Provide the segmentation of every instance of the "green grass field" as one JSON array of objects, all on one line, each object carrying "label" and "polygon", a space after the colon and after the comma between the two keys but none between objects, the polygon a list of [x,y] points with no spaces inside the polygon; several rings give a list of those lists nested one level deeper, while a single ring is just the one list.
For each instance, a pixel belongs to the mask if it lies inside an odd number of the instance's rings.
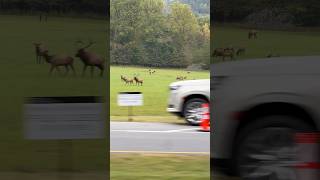
[{"label": "green grass field", "polygon": [[[246,54],[242,56],[236,57],[236,59],[264,58],[269,54],[284,56],[301,56],[320,55],[320,46],[318,45],[320,40],[320,31],[318,30],[301,31],[297,32],[291,31],[292,32],[280,31],[267,31],[259,30],[257,40],[248,40],[248,29],[238,28],[226,26],[221,26],[217,25],[214,29],[213,41],[213,47],[216,48],[232,46],[239,47],[246,47]],[[213,62],[221,62],[221,58],[219,57],[213,59]]]},{"label": "green grass field", "polygon": [[[143,93],[144,97],[144,105],[140,107],[134,107],[133,110],[134,115],[139,116],[169,116],[170,114],[166,112],[168,96],[169,94],[169,84],[176,81],[176,76],[187,76],[188,79],[209,79],[209,72],[192,72],[187,75],[187,71],[174,69],[155,69],[156,73],[149,75],[148,69],[144,68],[130,67],[117,67],[113,66],[111,69],[111,85],[110,83],[111,90],[110,94],[111,106],[111,116],[126,116],[128,113],[128,107],[118,107],[117,102],[117,96],[118,92],[134,91],[138,91]],[[121,75],[131,78],[133,78],[134,74],[139,74],[139,78],[144,80],[143,86],[129,85],[124,85],[126,84],[119,79]]]}]

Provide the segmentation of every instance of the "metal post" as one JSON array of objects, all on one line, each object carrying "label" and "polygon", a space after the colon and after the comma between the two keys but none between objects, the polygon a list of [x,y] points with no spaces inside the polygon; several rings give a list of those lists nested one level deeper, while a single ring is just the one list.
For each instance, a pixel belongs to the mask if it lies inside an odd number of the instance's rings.
[{"label": "metal post", "polygon": [[128,106],[128,121],[131,121],[129,122],[133,121],[132,114],[133,116],[132,111],[132,106]]}]

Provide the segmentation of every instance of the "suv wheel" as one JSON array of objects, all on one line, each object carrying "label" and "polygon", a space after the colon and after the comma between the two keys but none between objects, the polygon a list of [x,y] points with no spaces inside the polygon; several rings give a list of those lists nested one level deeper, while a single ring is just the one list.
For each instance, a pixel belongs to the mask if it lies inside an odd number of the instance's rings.
[{"label": "suv wheel", "polygon": [[188,123],[191,125],[198,125],[201,123],[202,111],[202,105],[209,102],[201,98],[194,98],[189,100],[185,103],[184,108],[183,114],[186,121]]},{"label": "suv wheel", "polygon": [[273,179],[277,180],[288,179],[293,180],[297,179],[295,168],[292,167],[297,161],[297,154],[294,137],[295,133],[300,132],[314,132],[312,126],[295,117],[278,115],[276,116],[271,116],[260,118],[243,128],[238,135],[235,143],[234,162],[236,173],[245,179]]}]

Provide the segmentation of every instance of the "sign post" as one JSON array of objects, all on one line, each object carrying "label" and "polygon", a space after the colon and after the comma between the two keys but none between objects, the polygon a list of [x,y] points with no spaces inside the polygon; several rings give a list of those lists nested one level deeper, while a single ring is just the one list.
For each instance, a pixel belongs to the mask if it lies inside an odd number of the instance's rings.
[{"label": "sign post", "polygon": [[132,119],[133,113],[132,115],[133,109],[132,108],[134,107],[130,106],[128,108],[128,121],[131,121],[129,122],[133,121],[133,117]]},{"label": "sign post", "polygon": [[120,92],[118,95],[118,106],[123,106],[128,107],[128,121],[132,121],[133,120],[132,115],[133,117],[133,107],[136,106],[142,106],[143,104],[143,94],[140,92]]},{"label": "sign post", "polygon": [[58,145],[59,150],[58,151],[59,155],[58,163],[59,177],[64,180],[71,179],[71,175],[65,172],[73,171],[73,149],[72,140],[79,139],[103,139],[105,136],[105,124],[103,116],[103,104],[98,97],[84,96],[86,97],[35,97],[27,99],[27,101],[24,106],[24,115],[25,121],[24,132],[25,139],[32,140],[57,140],[59,144]]}]

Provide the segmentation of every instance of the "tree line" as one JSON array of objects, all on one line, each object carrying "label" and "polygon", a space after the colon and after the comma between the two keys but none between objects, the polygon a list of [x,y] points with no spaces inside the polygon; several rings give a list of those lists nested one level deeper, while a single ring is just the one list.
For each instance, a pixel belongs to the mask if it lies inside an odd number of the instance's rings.
[{"label": "tree line", "polygon": [[74,14],[80,15],[87,14],[92,14],[98,16],[106,16],[108,7],[108,1],[104,0],[0,0],[0,13],[21,14],[42,14],[42,13],[59,15]]},{"label": "tree line", "polygon": [[290,24],[294,26],[316,26],[320,25],[320,1],[316,0],[252,0],[213,0],[213,17],[215,22],[250,22],[254,21],[257,23],[262,23],[262,21],[267,20],[271,18],[275,23]]},{"label": "tree line", "polygon": [[210,13],[210,0],[165,0],[167,4],[175,3],[176,2],[180,2],[185,4],[189,4],[194,12],[197,14],[202,15],[209,15]]},{"label": "tree line", "polygon": [[208,16],[198,16],[193,13],[191,6],[177,1],[173,3],[168,4],[163,0],[110,0],[110,16],[111,63],[119,65],[136,65],[166,67],[185,67],[191,64],[198,64],[200,63],[208,65],[210,61],[210,21]]},{"label": "tree line", "polygon": [[183,3],[191,5],[192,9],[195,13],[202,14],[204,15],[207,14],[209,15],[210,13],[210,0],[179,0]]}]

